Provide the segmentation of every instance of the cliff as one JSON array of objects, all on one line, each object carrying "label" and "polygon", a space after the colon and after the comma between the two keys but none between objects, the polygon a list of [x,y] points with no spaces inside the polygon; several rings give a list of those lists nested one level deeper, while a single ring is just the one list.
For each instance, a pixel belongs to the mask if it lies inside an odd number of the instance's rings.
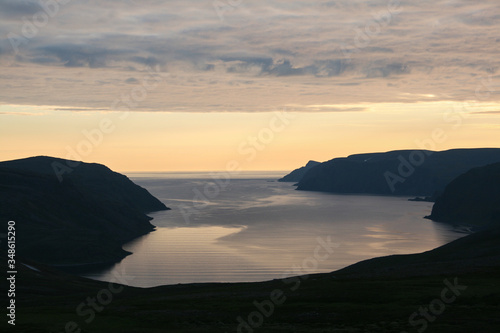
[{"label": "cliff", "polygon": [[441,196],[437,198],[429,218],[435,221],[451,223],[462,223],[476,225],[485,225],[492,224],[500,226],[500,163],[496,163],[487,166],[475,168],[458,177],[447,186]]},{"label": "cliff", "polygon": [[311,160],[304,166],[300,168],[293,170],[292,172],[278,180],[280,182],[299,182],[308,170],[309,170],[315,166],[321,164],[320,162],[313,161]]},{"label": "cliff", "polygon": [[297,190],[321,191],[339,193],[358,193],[384,195],[432,196],[443,191],[448,183],[461,174],[473,168],[493,163],[500,162],[500,149],[494,148],[486,148],[482,149],[457,149],[439,152],[423,150],[405,150],[380,153],[357,154],[344,158],[336,158],[318,165],[308,170],[298,184]]},{"label": "cliff", "polygon": [[66,265],[115,262],[130,254],[121,248],[121,244],[155,229],[146,212],[169,209],[145,189],[135,184],[125,176],[112,171],[104,165],[79,162],[41,156],[19,160],[0,162],[0,218],[4,221],[14,220],[16,224],[17,255],[44,263]]}]

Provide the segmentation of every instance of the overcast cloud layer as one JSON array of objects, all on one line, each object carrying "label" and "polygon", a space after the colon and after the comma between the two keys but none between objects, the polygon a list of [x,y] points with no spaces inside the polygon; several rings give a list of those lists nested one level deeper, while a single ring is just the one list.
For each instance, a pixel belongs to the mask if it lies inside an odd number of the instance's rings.
[{"label": "overcast cloud layer", "polygon": [[0,104],[48,105],[69,110],[81,108],[110,109],[131,108],[138,111],[266,111],[285,106],[305,111],[364,111],[363,107],[352,107],[353,104],[376,102],[459,101],[478,99],[487,92],[489,102],[500,102],[500,2],[496,0],[471,1],[467,0],[399,1],[375,0],[301,1],[220,0],[172,1],[64,0],[0,0]]}]

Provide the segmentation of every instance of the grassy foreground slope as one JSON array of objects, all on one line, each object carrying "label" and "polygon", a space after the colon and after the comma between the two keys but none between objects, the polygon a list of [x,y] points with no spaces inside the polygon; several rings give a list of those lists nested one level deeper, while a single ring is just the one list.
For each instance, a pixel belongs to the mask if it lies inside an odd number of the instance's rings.
[{"label": "grassy foreground slope", "polygon": [[[17,284],[17,328],[25,332],[246,332],[416,332],[425,328],[429,332],[500,332],[500,263],[496,261],[483,265],[465,265],[453,272],[443,261],[452,262],[455,249],[459,256],[470,246],[480,246],[483,240],[471,235],[434,250],[435,256],[430,252],[408,256],[403,260],[411,269],[400,262],[386,268],[388,257],[360,263],[343,270],[327,274],[308,275],[258,283],[210,284],[175,285],[152,288],[136,288],[94,281],[66,274],[32,263],[30,268],[20,265]],[[116,282],[129,283],[134,278],[124,272],[116,278]],[[493,250],[498,252],[498,244]],[[443,269],[435,270],[441,265]]]}]

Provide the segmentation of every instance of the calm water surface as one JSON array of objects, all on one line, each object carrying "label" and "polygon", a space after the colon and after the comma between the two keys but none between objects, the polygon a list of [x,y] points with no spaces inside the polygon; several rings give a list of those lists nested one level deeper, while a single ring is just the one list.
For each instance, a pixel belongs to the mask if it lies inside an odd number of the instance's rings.
[{"label": "calm water surface", "polygon": [[[115,273],[126,274],[131,285],[145,287],[169,284],[201,282],[227,282],[260,281],[283,277],[293,271],[302,270],[304,274],[315,272],[329,272],[368,258],[387,255],[421,252],[434,248],[464,235],[461,231],[450,226],[422,219],[431,212],[432,204],[423,202],[409,202],[407,197],[392,197],[357,195],[338,195],[315,192],[296,191],[291,183],[281,183],[273,181],[286,173],[266,173],[252,172],[229,177],[225,174],[194,173],[134,174],[128,175],[134,182],[144,187],[173,210],[151,213],[158,230],[126,244],[123,248],[134,253],[106,271],[89,273],[84,276],[111,282]],[[329,240],[337,245],[332,254],[321,249],[321,260],[313,259],[318,245]]]}]

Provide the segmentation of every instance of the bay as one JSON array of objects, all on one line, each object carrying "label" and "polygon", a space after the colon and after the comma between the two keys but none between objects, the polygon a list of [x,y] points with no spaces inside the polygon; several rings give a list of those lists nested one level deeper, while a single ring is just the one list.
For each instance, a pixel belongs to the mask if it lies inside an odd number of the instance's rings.
[{"label": "bay", "polygon": [[330,272],[368,258],[394,254],[416,253],[432,249],[465,235],[463,229],[423,219],[432,210],[432,203],[408,201],[408,197],[396,197],[361,195],[343,195],[295,190],[291,183],[280,183],[275,180],[287,172],[244,172],[237,174],[220,173],[144,173],[127,175],[136,183],[146,188],[173,210],[150,213],[157,230],[125,244],[124,249],[134,253],[110,268],[100,271],[87,273],[83,276],[105,281],[114,281],[117,274],[127,277],[128,284],[141,287],[149,287],[168,284],[214,282],[251,282],[268,280],[293,275]]}]

